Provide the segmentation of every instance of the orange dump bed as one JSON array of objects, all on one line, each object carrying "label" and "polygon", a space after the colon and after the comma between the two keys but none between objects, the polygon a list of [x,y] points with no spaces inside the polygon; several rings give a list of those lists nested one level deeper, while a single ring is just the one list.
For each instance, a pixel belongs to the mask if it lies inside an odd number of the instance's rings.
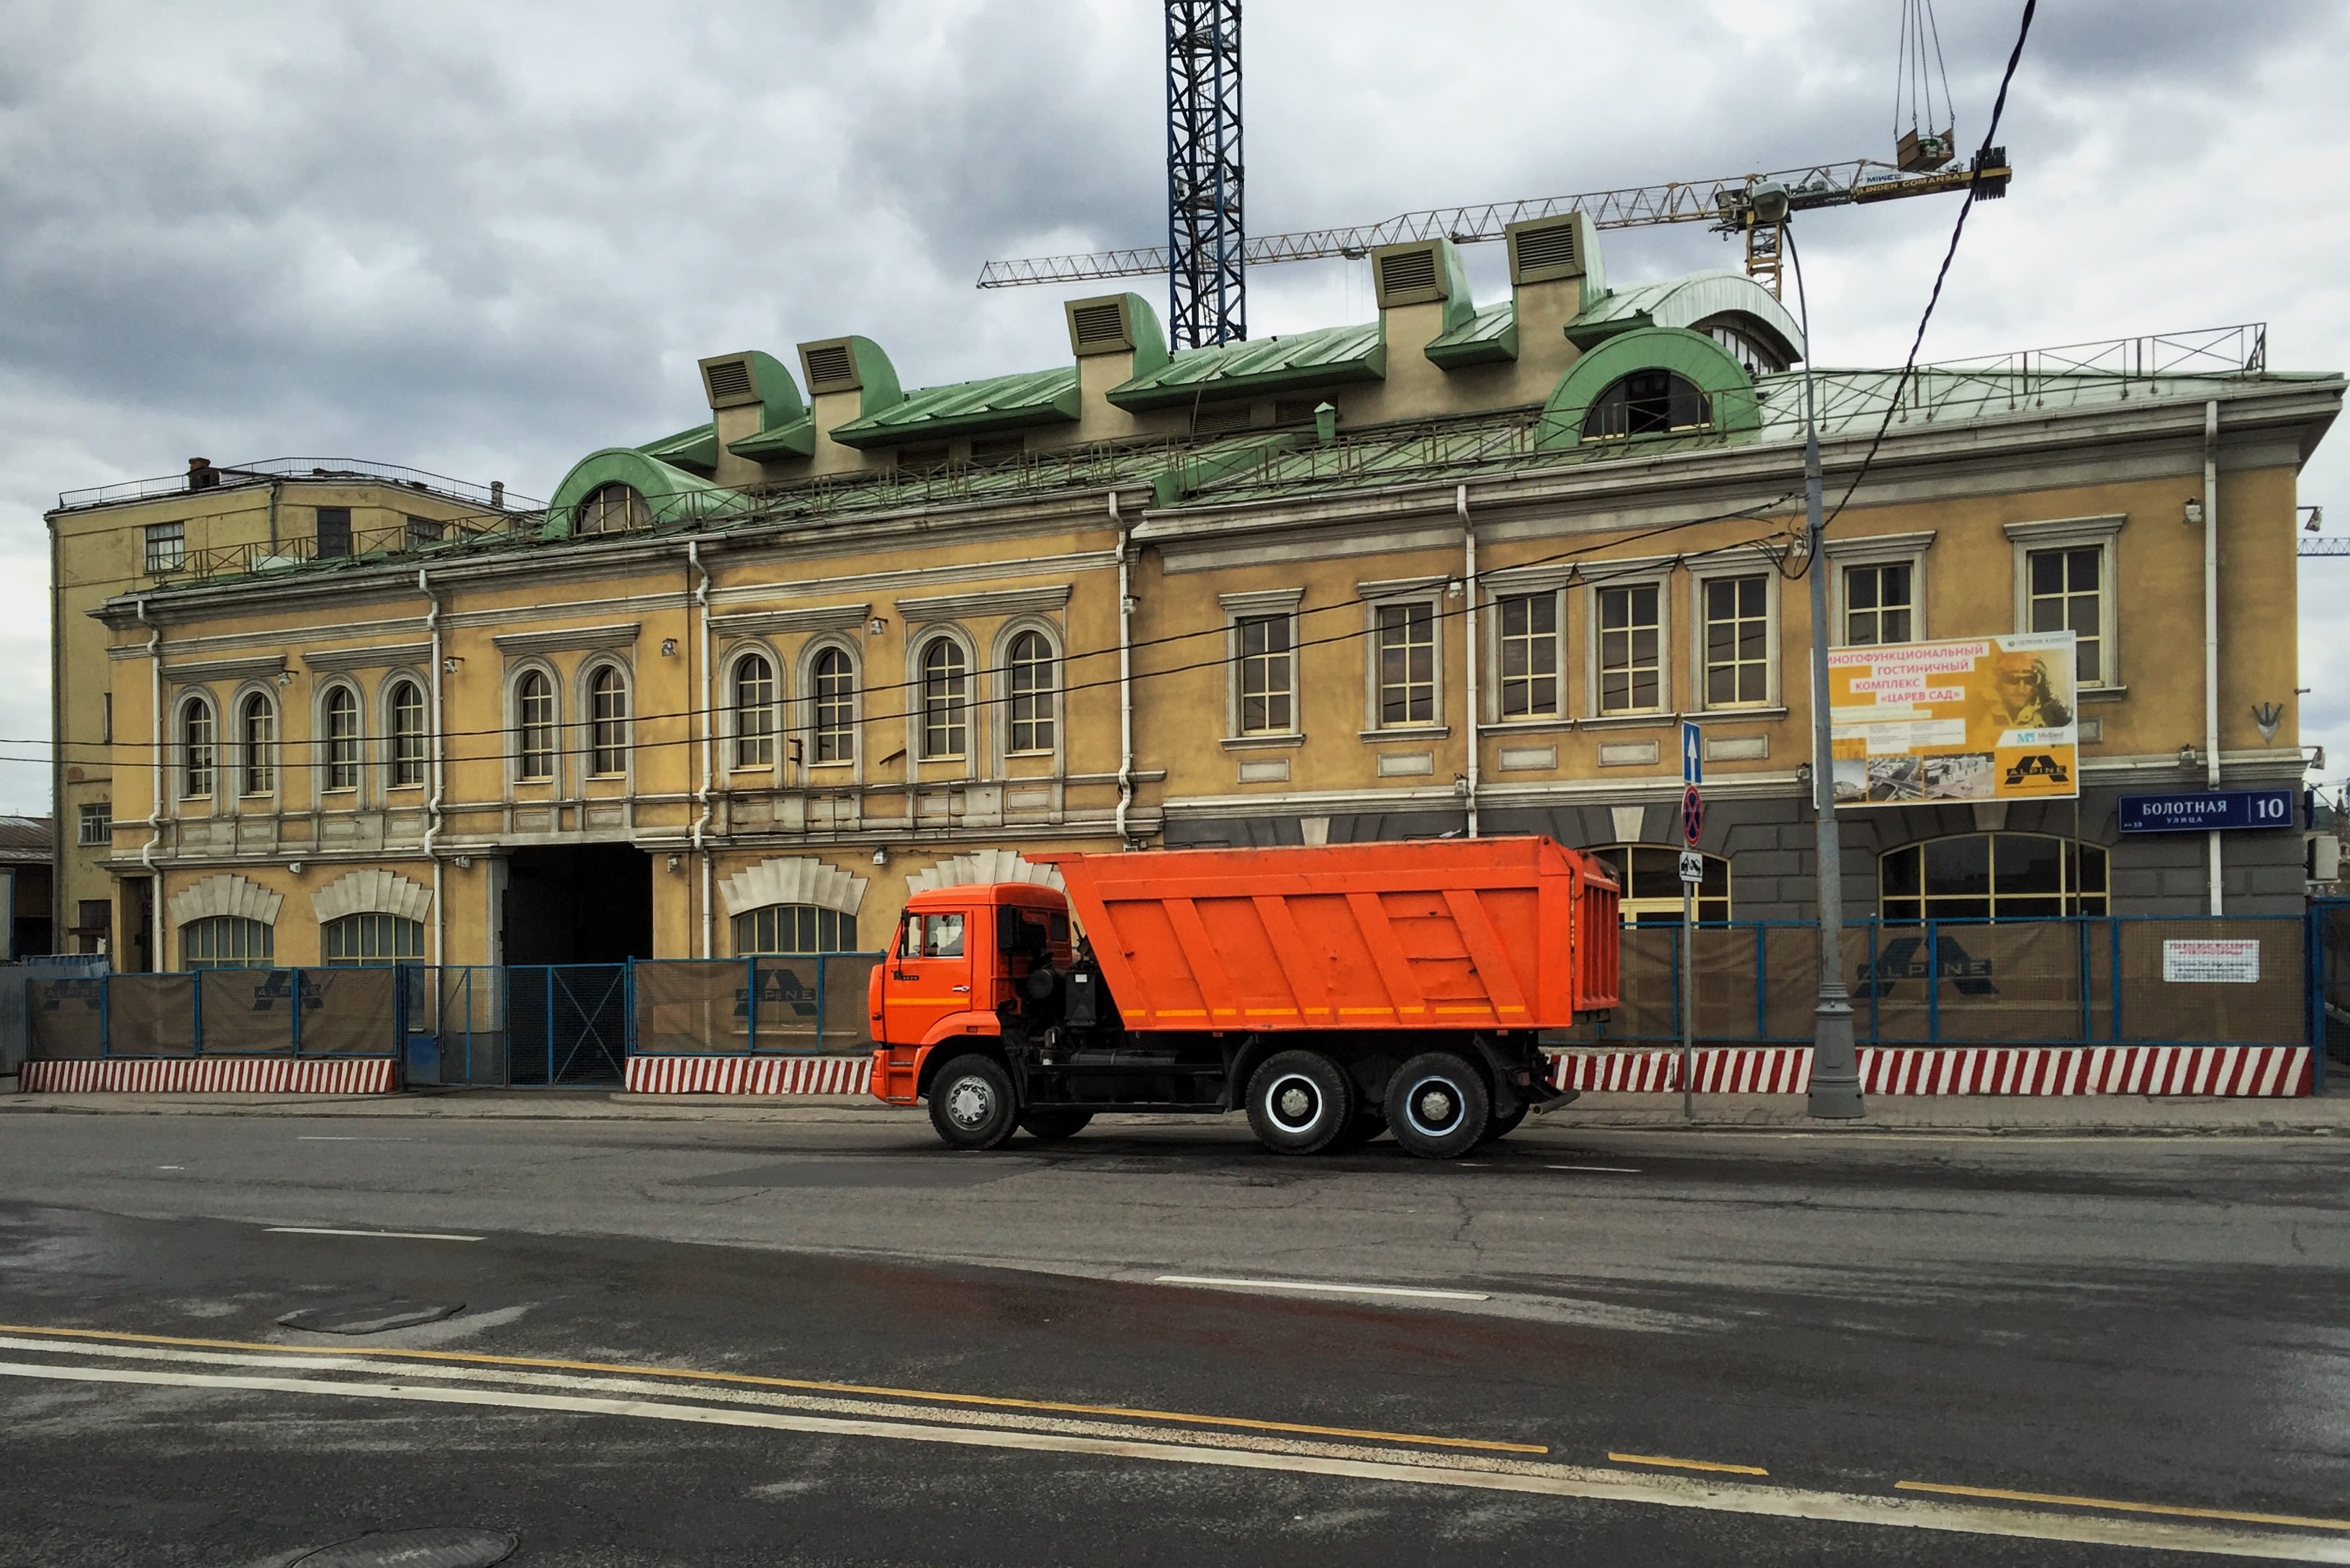
[{"label": "orange dump bed", "polygon": [[1056,866],[1128,1031],[1387,1029],[1518,1030],[1570,1027],[1581,1013],[1616,1006],[1619,922],[1617,888],[1605,866],[1544,837],[1512,837],[1283,848],[1031,855]]}]

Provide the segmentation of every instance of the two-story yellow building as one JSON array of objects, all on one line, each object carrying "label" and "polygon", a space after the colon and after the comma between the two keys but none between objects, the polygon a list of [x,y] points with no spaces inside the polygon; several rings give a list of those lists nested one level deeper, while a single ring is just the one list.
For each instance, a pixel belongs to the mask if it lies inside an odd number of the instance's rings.
[{"label": "two-story yellow building", "polygon": [[[61,817],[70,826],[101,796],[106,828],[68,902],[110,898],[123,967],[401,957],[482,964],[873,949],[910,887],[1023,873],[1024,849],[1288,843],[1528,831],[1618,850],[1632,919],[1679,906],[1679,722],[1701,726],[1708,793],[1706,918],[1804,919],[1811,914],[1807,569],[1829,571],[1834,642],[1882,644],[2055,629],[2074,632],[2081,792],[2063,801],[1897,804],[1844,812],[1847,909],[1895,918],[2204,911],[2211,887],[2202,836],[2120,834],[2122,792],[2207,782],[2213,713],[2223,780],[2296,786],[2295,475],[2342,405],[2342,377],[2271,373],[2256,334],[2237,330],[1924,370],[1817,371],[1831,525],[1823,561],[1802,558],[1802,333],[1767,290],[1729,273],[1610,288],[1581,215],[1523,224],[1511,235],[1509,298],[1479,304],[1446,241],[1374,252],[1377,321],[1170,354],[1151,307],[1133,294],[1070,302],[1060,367],[913,390],[876,340],[852,335],[702,361],[702,418],[672,436],[584,456],[538,512],[455,485],[377,486],[379,524],[247,483],[232,548],[206,545],[189,511],[231,493],[94,498],[58,510],[60,621]],[[2290,831],[2231,839],[2220,882],[2230,913],[2299,909],[2303,840]],[[138,568],[78,553],[99,535],[139,545]],[[2205,681],[2206,583],[2216,599],[2217,688]],[[249,536],[259,505],[307,541]],[[187,530],[166,566],[153,538]]]}]

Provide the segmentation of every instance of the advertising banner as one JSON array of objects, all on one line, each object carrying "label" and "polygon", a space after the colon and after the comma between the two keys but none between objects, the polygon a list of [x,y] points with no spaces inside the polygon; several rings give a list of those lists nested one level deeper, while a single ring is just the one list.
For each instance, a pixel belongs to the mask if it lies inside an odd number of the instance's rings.
[{"label": "advertising banner", "polygon": [[1869,805],[2076,797],[2079,790],[2073,632],[2059,631],[1960,640],[1838,649],[1828,655],[1835,796],[1839,805]]}]

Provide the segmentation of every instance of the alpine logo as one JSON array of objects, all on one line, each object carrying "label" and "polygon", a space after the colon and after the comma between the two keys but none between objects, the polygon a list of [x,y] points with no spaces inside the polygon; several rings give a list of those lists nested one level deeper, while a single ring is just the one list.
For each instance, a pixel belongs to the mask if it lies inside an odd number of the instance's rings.
[{"label": "alpine logo", "polygon": [[1890,997],[1894,984],[1907,981],[1950,981],[1960,996],[1990,997],[1997,994],[1991,961],[1974,959],[1948,933],[1939,935],[1930,962],[1925,938],[1906,936],[1889,940],[1874,962],[1861,965],[1856,993],[1862,1000]]},{"label": "alpine logo", "polygon": [[2029,778],[2041,777],[2056,784],[2067,783],[2069,776],[2067,771],[2054,756],[2043,753],[2021,757],[2007,771],[2004,781],[2011,785],[2020,784]]}]

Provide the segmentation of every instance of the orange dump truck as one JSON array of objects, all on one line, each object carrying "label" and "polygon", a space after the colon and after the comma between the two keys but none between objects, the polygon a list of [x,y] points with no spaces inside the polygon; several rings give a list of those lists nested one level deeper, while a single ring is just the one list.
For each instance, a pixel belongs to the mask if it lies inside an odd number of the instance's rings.
[{"label": "orange dump truck", "polygon": [[1513,837],[1281,848],[1041,855],[1067,889],[1020,882],[931,889],[911,897],[869,988],[876,1096],[894,1105],[925,1102],[940,1137],[957,1147],[993,1148],[1021,1128],[1042,1139],[1071,1137],[1100,1112],[1245,1112],[1259,1139],[1275,1151],[1304,1154],[1360,1143],[1388,1129],[1414,1155],[1452,1158],[1572,1097],[1547,1087],[1537,1032],[1568,1027],[1616,1005],[1618,889],[1602,864],[1544,837]]}]

